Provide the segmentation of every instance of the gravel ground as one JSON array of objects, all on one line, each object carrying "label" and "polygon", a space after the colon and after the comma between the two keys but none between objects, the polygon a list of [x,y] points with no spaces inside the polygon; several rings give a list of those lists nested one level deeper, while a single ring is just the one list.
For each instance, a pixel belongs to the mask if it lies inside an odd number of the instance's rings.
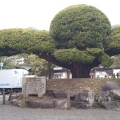
[{"label": "gravel ground", "polygon": [[102,109],[77,109],[73,108],[70,110],[66,110],[50,109],[43,109],[37,108],[39,109],[26,108],[22,108],[11,105],[10,105],[8,101],[7,102],[8,94],[6,97],[6,104],[4,105],[2,105],[2,97],[0,94],[0,120],[120,120],[120,111],[113,111]]},{"label": "gravel ground", "polygon": [[41,108],[37,109],[27,108],[22,108],[10,105],[0,105],[0,120],[120,120],[120,111],[110,111],[102,109],[87,109],[89,110],[83,109],[74,109],[74,108],[70,110],[47,109],[39,109]]}]

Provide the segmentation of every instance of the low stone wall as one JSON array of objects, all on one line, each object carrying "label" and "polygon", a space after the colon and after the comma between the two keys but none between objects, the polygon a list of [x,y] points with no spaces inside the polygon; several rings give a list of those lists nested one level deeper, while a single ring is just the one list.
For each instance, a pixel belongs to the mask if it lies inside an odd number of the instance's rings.
[{"label": "low stone wall", "polygon": [[[27,106],[34,108],[46,108],[65,109],[70,109],[71,107],[80,108],[87,108],[85,109],[92,108],[103,107],[107,109],[114,110],[120,110],[120,79],[110,79],[104,78],[106,79],[77,79],[65,80],[61,79],[53,80],[47,80],[47,84],[46,91],[45,95],[40,98],[36,96],[32,97],[28,97],[24,102]],[[23,105],[20,105],[20,99],[13,99],[15,105],[21,106]],[[21,103],[22,104],[23,100],[22,98]]]},{"label": "low stone wall", "polygon": [[[104,108],[108,110],[120,110],[120,89],[118,90],[112,90],[107,92],[97,93],[97,94],[93,92],[88,90],[84,90],[79,92],[75,94],[67,93],[67,97],[63,98],[49,97],[46,95],[41,98],[35,97],[28,97],[25,101],[25,105],[24,107],[37,108],[46,109],[44,108],[64,109],[71,109],[73,107],[79,109],[94,109],[99,107]],[[23,107],[23,102],[23,98],[18,97],[10,100],[11,104],[15,105],[16,106]],[[59,94],[61,93],[57,93],[55,94]]]}]

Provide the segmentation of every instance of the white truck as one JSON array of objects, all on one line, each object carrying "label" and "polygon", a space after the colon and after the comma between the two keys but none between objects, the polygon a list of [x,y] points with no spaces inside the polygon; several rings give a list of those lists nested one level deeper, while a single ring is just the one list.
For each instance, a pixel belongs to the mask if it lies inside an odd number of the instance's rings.
[{"label": "white truck", "polygon": [[18,91],[22,89],[22,81],[24,77],[28,75],[29,72],[27,70],[23,69],[2,69],[4,70],[0,70],[0,90],[1,94],[4,88],[6,92],[8,92],[12,89],[16,91]]}]

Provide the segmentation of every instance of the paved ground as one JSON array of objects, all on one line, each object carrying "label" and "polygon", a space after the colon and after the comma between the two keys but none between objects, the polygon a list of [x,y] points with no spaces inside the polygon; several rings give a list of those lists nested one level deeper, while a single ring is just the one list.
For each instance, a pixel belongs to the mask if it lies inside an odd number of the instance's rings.
[{"label": "paved ground", "polygon": [[[47,109],[40,109],[22,108],[16,107],[9,104],[9,102],[6,102],[6,105],[2,105],[2,97],[0,94],[0,120],[120,120],[120,111],[110,111],[103,109],[91,109],[85,110],[87,109],[74,109],[74,108],[70,110]],[[5,97],[8,98],[8,95]]]},{"label": "paved ground", "polygon": [[9,105],[0,105],[0,120],[120,120],[120,111],[110,111],[98,109],[90,110],[73,109],[71,110],[62,110],[46,109],[35,109],[25,108],[25,109]]}]

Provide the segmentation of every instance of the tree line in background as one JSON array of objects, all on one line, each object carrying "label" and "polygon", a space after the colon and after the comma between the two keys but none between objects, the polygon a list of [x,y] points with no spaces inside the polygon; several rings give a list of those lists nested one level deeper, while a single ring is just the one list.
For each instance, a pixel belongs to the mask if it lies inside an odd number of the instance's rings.
[{"label": "tree line in background", "polygon": [[56,65],[66,68],[70,70],[73,78],[86,78],[90,77],[89,74],[90,70],[94,67],[101,65],[107,67],[111,66],[113,63],[113,59],[110,57],[112,56],[120,54],[120,26],[111,27],[111,23],[107,17],[103,12],[91,5],[80,4],[78,5],[74,5],[66,8],[62,10],[57,14],[55,16],[51,22],[49,31],[42,30],[26,29],[19,28],[9,29],[0,30],[0,56],[8,56],[25,53],[30,54],[34,54],[38,56],[40,58],[42,58],[49,62],[53,63]]},{"label": "tree line in background", "polygon": [[[9,69],[22,68],[22,66],[29,66],[29,74],[33,75],[44,76],[42,75],[46,76],[50,76],[48,77],[51,78],[51,76],[50,72],[52,72],[53,68],[55,65],[50,63],[47,61],[43,59],[40,59],[37,55],[33,54],[30,54],[30,55],[23,53],[25,54],[19,54],[15,56],[9,56],[11,57],[4,56],[0,57],[0,61],[4,64],[3,65],[2,69]],[[16,59],[20,59],[22,58],[24,59],[24,63],[23,64],[19,64],[19,62],[16,62]]]}]

